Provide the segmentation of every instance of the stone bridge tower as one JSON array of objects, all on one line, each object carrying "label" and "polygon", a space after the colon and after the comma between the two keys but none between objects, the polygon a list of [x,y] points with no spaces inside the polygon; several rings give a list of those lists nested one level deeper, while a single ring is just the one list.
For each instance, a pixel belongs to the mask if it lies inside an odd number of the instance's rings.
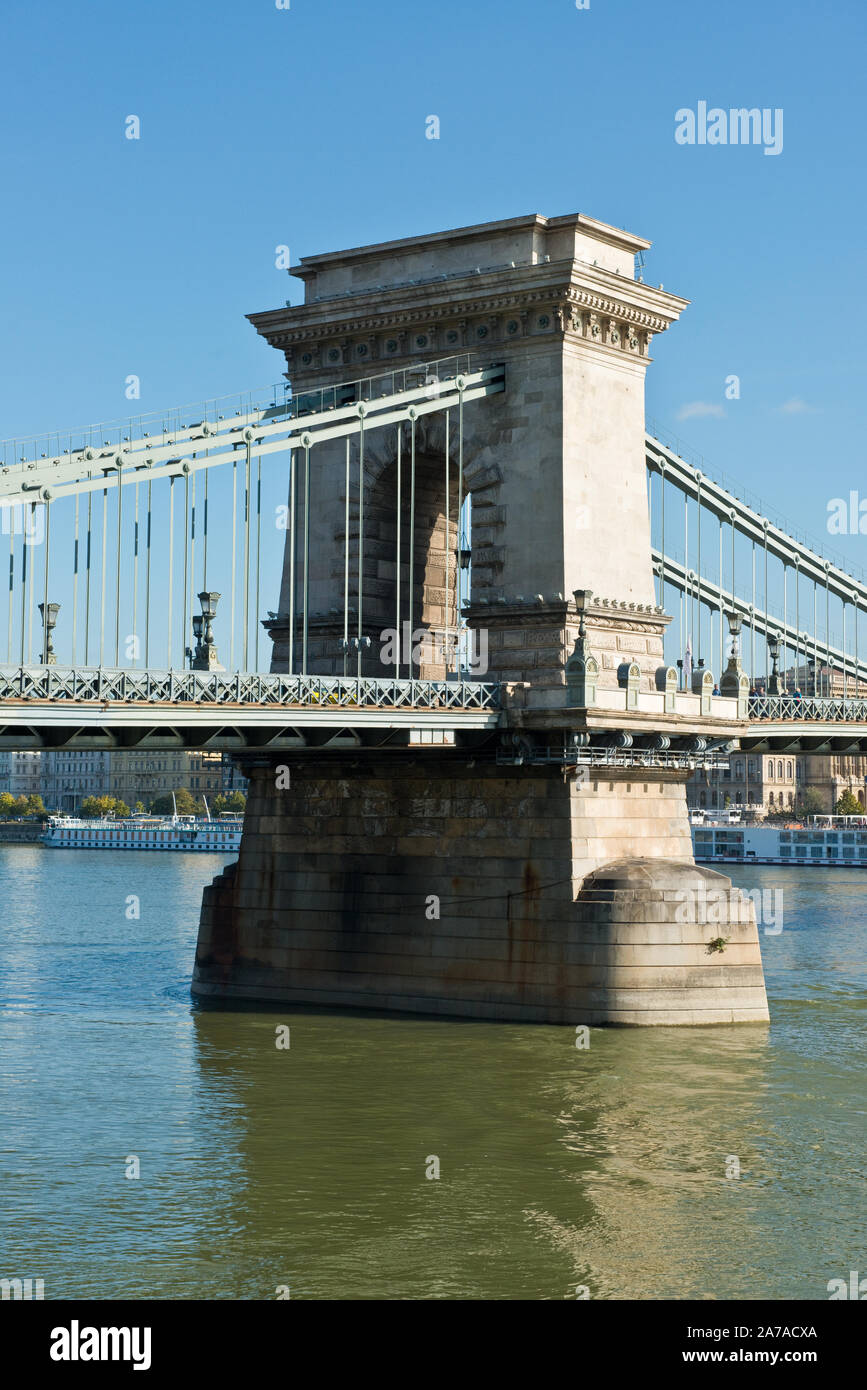
[{"label": "stone bridge tower", "polygon": [[[615,670],[624,659],[637,659],[648,689],[662,660],[663,617],[654,607],[644,445],[644,378],[653,338],[675,321],[687,301],[635,280],[635,257],[648,241],[581,215],[548,219],[538,215],[306,258],[292,272],[305,281],[305,303],[250,316],[258,331],[283,353],[295,393],[375,374],[418,368],[452,357],[505,364],[507,391],[465,412],[461,479],[472,506],[472,600],[467,622],[487,632],[492,678],[531,682],[533,704],[563,703],[564,663],[578,635],[573,591],[593,594],[587,621],[602,655],[601,684],[616,684]],[[416,520],[412,611],[420,626],[455,631],[459,460],[454,417],[449,436],[449,516],[446,512],[446,420],[437,414],[421,422],[415,446],[420,512]],[[345,445],[317,447],[310,507],[310,671],[342,672],[341,621],[332,614],[343,587],[346,486]],[[396,432],[378,431],[365,441],[363,628],[370,640],[363,669],[369,675],[384,675],[382,631],[394,621]],[[289,567],[287,563],[275,636],[274,669],[288,669]],[[358,494],[353,460],[350,489],[350,603],[357,605]],[[410,613],[406,542],[401,564],[402,614]],[[402,437],[403,507],[407,506],[408,429]]]},{"label": "stone bridge tower", "polygon": [[[649,242],[581,215],[519,218],[306,258],[292,271],[305,281],[305,302],[250,316],[258,331],[283,353],[295,395],[381,373],[428,372],[430,363],[469,354],[475,365],[503,364],[506,390],[465,407],[460,457],[454,418],[427,415],[409,440],[406,424],[373,432],[351,451],[342,440],[316,446],[307,517],[296,510],[295,551],[302,531],[309,536],[308,672],[341,675],[344,585],[360,621],[364,674],[395,675],[382,661],[383,634],[399,611],[427,630],[456,629],[460,502],[471,499],[472,587],[467,621],[488,640],[488,678],[504,683],[504,706],[499,732],[481,741],[418,747],[407,730],[379,748],[310,745],[280,774],[273,756],[247,757],[251,791],[239,861],[205,893],[194,982],[196,994],[544,1022],[658,1024],[768,1020],[755,917],[723,877],[693,864],[685,795],[690,751],[737,733],[738,701],[675,691],[661,667],[665,615],[656,604],[652,577],[645,458],[644,379],[653,338],[677,319],[686,301],[635,279],[635,256]],[[270,624],[276,670],[298,669],[298,570],[286,564],[278,616]],[[406,460],[413,443],[418,506],[411,526],[406,508]],[[568,750],[593,745],[604,757],[578,769]],[[401,676],[442,677],[435,664],[402,665]],[[605,747],[624,749],[623,762],[605,762]]]}]

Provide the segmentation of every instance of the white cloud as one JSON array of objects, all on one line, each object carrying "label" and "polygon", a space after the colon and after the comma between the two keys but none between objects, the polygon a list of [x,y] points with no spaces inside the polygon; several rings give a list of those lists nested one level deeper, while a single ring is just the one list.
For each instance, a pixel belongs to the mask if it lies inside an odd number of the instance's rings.
[{"label": "white cloud", "polygon": [[800,398],[795,397],[776,408],[778,412],[793,415],[808,413],[812,413],[814,408],[810,406]]},{"label": "white cloud", "polygon": [[676,418],[682,420],[709,416],[723,418],[725,414],[723,406],[719,404],[700,401],[684,404],[678,411]]}]

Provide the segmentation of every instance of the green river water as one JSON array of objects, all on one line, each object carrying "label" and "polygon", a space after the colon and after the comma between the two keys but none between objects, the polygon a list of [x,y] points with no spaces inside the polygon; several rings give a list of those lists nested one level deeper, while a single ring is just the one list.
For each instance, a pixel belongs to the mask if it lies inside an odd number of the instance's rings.
[{"label": "green river water", "polygon": [[[577,1050],[573,1029],[274,1009],[244,1012],[197,1008],[188,994],[202,887],[225,862],[216,855],[54,850],[25,845],[0,847],[0,1194],[0,1276],[45,1279],[45,1298],[273,1299],[288,1288],[291,1299],[569,1299],[584,1287],[596,1299],[828,1299],[827,1281],[867,1267],[864,1214],[865,1062],[865,870],[738,867],[731,875],[741,886],[783,889],[783,931],[761,937],[771,1012],[771,1026],[636,1030],[592,1029],[589,1050]],[[289,1025],[290,1048],[275,1047],[277,1025]],[[128,919],[130,894],[140,898],[140,917]],[[740,1178],[725,1176],[730,1155],[740,1162]],[[425,1177],[435,1155],[441,1176]]]}]

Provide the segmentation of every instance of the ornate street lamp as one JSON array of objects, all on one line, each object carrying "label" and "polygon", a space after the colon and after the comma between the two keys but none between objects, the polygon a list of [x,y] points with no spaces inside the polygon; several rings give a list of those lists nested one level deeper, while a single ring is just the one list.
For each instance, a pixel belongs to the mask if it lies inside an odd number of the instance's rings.
[{"label": "ornate street lamp", "polygon": [[780,650],[780,637],[778,633],[768,636],[768,649],[772,659],[772,669],[768,683],[768,695],[777,697],[783,693],[778,669],[778,661]]},{"label": "ornate street lamp", "polygon": [[723,696],[742,699],[746,681],[742,670],[739,643],[739,638],[743,621],[742,615],[733,609],[727,615],[731,644],[730,653],[727,666],[720,679],[719,686],[720,692]]},{"label": "ornate street lamp", "polygon": [[203,591],[198,596],[202,610],[201,615],[193,615],[192,620],[193,633],[196,640],[196,648],[190,651],[191,661],[191,669],[205,671],[225,669],[219,661],[218,654],[214,641],[213,623],[216,617],[217,604],[221,596],[217,591]]},{"label": "ornate street lamp", "polygon": [[194,665],[194,661],[200,657],[202,646],[203,624],[203,617],[200,615],[193,615],[191,621],[193,635],[196,641],[195,648],[188,647],[184,650],[190,663],[190,669],[195,669]]},{"label": "ornate street lamp", "polygon": [[42,664],[49,665],[56,664],[56,657],[52,643],[52,634],[57,622],[57,618],[61,605],[58,603],[38,604],[42,619],[44,631]]}]

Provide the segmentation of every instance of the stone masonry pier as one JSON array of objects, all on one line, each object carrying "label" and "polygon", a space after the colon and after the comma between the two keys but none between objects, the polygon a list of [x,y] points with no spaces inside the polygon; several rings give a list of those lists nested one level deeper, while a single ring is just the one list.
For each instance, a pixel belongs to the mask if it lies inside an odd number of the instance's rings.
[{"label": "stone masonry pier", "polygon": [[[582,783],[556,769],[508,769],[465,759],[393,759],[366,769],[357,759],[313,759],[293,763],[290,787],[276,790],[274,766],[252,766],[249,803],[240,860],[206,890],[196,965],[197,995],[557,1023],[682,1024],[760,1021],[768,1017],[753,908],[747,899],[730,923],[697,911],[709,891],[730,885],[721,875],[693,866],[682,780],[619,773]],[[721,936],[730,938],[724,954],[710,954],[708,944]]]}]

